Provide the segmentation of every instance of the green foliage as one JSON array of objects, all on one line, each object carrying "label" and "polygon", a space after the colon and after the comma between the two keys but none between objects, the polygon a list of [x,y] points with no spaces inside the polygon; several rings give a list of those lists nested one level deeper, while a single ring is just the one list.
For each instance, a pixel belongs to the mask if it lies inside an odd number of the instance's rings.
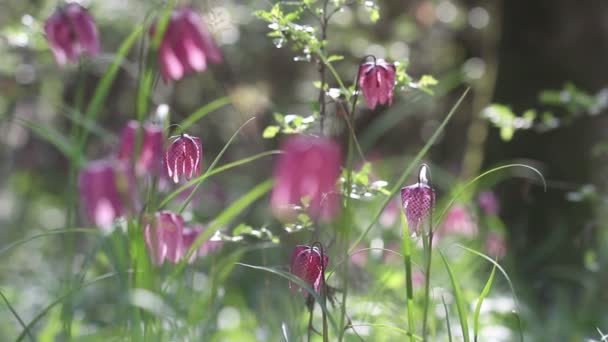
[{"label": "green foliage", "polygon": [[524,112],[521,117],[516,115],[508,106],[497,104],[493,104],[483,109],[481,116],[491,122],[494,126],[500,129],[500,135],[503,141],[510,141],[517,130],[526,130],[532,128],[537,115],[535,111],[531,109]]}]

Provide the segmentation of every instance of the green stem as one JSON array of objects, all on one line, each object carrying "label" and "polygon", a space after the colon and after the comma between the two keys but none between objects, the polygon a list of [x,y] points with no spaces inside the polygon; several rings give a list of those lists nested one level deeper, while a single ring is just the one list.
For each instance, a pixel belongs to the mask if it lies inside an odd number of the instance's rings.
[{"label": "green stem", "polygon": [[[411,240],[409,230],[406,219],[404,213],[402,213],[403,235],[404,233],[403,242],[403,255],[405,267],[406,277],[407,308],[408,331],[412,332],[415,331],[414,316],[413,284],[412,283],[412,271],[411,248]],[[415,338],[413,334],[409,334],[411,342],[415,341]]]},{"label": "green stem", "polygon": [[427,336],[427,329],[428,313],[430,297],[430,276],[432,256],[432,248],[433,232],[430,228],[428,236],[428,242],[423,238],[424,245],[424,249],[427,254],[426,261],[427,261],[425,269],[425,295],[423,317],[423,324],[422,337],[426,342]]}]

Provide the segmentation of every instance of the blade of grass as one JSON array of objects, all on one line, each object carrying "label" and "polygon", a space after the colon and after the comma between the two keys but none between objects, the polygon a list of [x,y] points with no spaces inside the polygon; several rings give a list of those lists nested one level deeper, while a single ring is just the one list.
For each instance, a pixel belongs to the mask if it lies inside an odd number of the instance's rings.
[{"label": "blade of grass", "polygon": [[[111,64],[99,83],[95,91],[92,99],[88,106],[84,116],[86,121],[95,121],[95,120],[101,109],[104,102],[109,94],[110,88],[118,74],[121,65],[132,47],[144,31],[145,26],[143,23],[136,26],[129,36],[125,39],[119,48]],[[79,142],[79,151],[83,151],[89,131],[84,129]]]},{"label": "blade of grass", "polygon": [[98,282],[115,276],[118,272],[110,272],[95,278],[85,283],[81,284],[81,286],[73,288],[66,292],[50,303],[37,314],[25,327],[22,333],[17,337],[16,341],[20,342],[36,323],[50,311],[54,307],[62,302],[66,298],[73,295],[73,294],[82,289]]},{"label": "blade of grass", "polygon": [[491,273],[489,278],[484,287],[481,293],[475,308],[473,326],[474,324],[474,341],[477,342],[478,338],[479,324],[479,317],[481,308],[483,301],[490,291],[495,276],[496,266],[494,266]]},{"label": "blade of grass", "polygon": [[177,128],[175,134],[180,134],[189,128],[194,124],[209,114],[231,103],[231,99],[228,95],[217,99],[203,106],[197,110],[181,122]]},{"label": "blade of grass", "polygon": [[249,163],[261,158],[282,153],[281,151],[277,150],[273,150],[264,152],[226,164],[200,176],[192,180],[183,186],[173,192],[166,197],[160,204],[159,208],[166,206],[169,202],[181,193],[197,183],[197,182],[201,182],[210,177],[223,172],[231,169],[235,167]]},{"label": "blade of grass", "polygon": [[259,184],[242,196],[219,214],[203,232],[195,239],[190,248],[180,262],[176,266],[171,274],[165,283],[164,292],[171,283],[185,268],[190,258],[202,245],[205,242],[218,230],[223,226],[227,224],[246,208],[263,196],[273,188],[274,180],[270,179]]},{"label": "blade of grass", "polygon": [[290,273],[276,268],[261,266],[252,265],[238,262],[237,265],[238,265],[268,272],[278,275],[296,284],[307,291],[315,300],[320,306],[327,316],[334,330],[338,331],[336,323],[333,317],[327,309],[324,302],[317,292],[309,286],[310,285],[300,278]]},{"label": "blade of grass", "polygon": [[520,167],[529,169],[538,174],[542,181],[544,186],[544,190],[546,191],[547,185],[544,177],[540,171],[533,167],[525,164],[508,164],[493,168],[482,173],[471,180],[461,187],[456,194],[452,197],[439,216],[436,222],[441,222],[442,218],[447,212],[453,204],[465,191],[467,189],[483,178],[489,175],[494,173],[505,169],[512,168]]},{"label": "blade of grass", "polygon": [[453,286],[459,317],[461,327],[463,335],[464,342],[469,342],[470,340],[468,325],[466,306],[465,307],[463,295],[454,273],[443,253],[439,252],[440,255],[448,272],[452,286]]},{"label": "blade of grass", "polygon": [[[237,136],[246,125],[255,119],[255,117],[252,117],[240,126],[234,134],[230,138],[218,154],[212,163],[209,167],[204,173],[208,173],[212,171],[215,167],[228,148],[232,143]],[[203,183],[203,179],[199,182],[198,182],[178,211],[179,214],[181,214],[192,199],[199,188]]]},{"label": "blade of grass", "polygon": [[19,323],[23,329],[23,330],[28,336],[32,342],[36,341],[32,335],[31,336],[31,332],[25,324],[21,317],[20,316],[10,303],[9,301],[3,293],[4,292],[0,291],[0,295],[4,301],[8,308]]},{"label": "blade of grass", "polygon": [[452,342],[452,338],[451,327],[449,317],[449,313],[445,300],[444,296],[442,294],[442,301],[446,318],[446,325],[448,337],[448,341],[451,342]]},{"label": "blade of grass", "polygon": [[40,234],[17,240],[6,245],[0,249],[0,255],[1,255],[13,248],[20,245],[39,238],[49,236],[62,234],[81,233],[87,233],[98,234],[100,233],[99,229],[95,228],[70,228],[66,229],[56,229],[45,232]]},{"label": "blade of grass", "polygon": [[468,93],[470,88],[467,88],[452,108],[439,127],[435,131],[431,137],[404,171],[396,182],[391,191],[375,214],[367,227],[354,242],[348,252],[350,252],[364,239],[375,224],[388,204],[395,196],[403,184],[420,161],[426,154],[430,148],[438,138]]},{"label": "blade of grass", "polygon": [[57,148],[61,153],[73,163],[81,166],[83,162],[83,157],[79,154],[77,152],[70,140],[54,128],[52,126],[44,125],[22,118],[16,118],[17,122],[30,129],[41,138]]},{"label": "blade of grass", "polygon": [[[514,299],[517,312],[513,312],[515,313],[518,323],[520,323],[518,312],[521,311],[520,309],[519,302],[518,298],[516,294],[515,288],[510,278],[504,268],[493,259],[490,257],[482,253],[467,247],[460,244],[455,244],[456,246],[485,259],[491,263],[502,273],[506,280],[510,288],[512,295]],[[520,340],[522,341],[524,340],[523,336],[523,332],[520,325],[519,326]]]}]

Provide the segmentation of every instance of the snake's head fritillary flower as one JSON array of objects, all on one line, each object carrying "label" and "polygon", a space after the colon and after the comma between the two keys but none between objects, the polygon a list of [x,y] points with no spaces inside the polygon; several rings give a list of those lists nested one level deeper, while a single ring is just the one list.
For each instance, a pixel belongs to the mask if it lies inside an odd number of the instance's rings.
[{"label": "snake's head fritillary flower", "polygon": [[183,245],[182,238],[184,227],[184,221],[181,215],[168,211],[161,211],[155,215],[151,222],[146,224],[144,231],[145,241],[150,255],[155,265],[162,265],[167,260],[173,263],[178,263],[182,257]]},{"label": "snake's head fritillary flower", "polygon": [[500,207],[498,199],[495,194],[491,191],[484,191],[479,194],[478,198],[478,202],[480,207],[486,215],[497,215],[499,211]]},{"label": "snake's head fritillary flower", "polygon": [[305,201],[308,205],[308,211],[311,216],[325,220],[329,220],[338,214],[340,207],[340,197],[337,190],[337,181],[340,174],[341,153],[339,144],[328,138],[297,135],[288,138],[282,145],[283,154],[280,155],[274,169],[275,183],[271,197],[271,205],[274,213],[279,219],[288,220],[294,217],[294,207],[300,205]]},{"label": "snake's head fritillary flower", "polygon": [[115,219],[124,215],[127,211],[128,205],[126,200],[129,196],[131,186],[126,167],[124,164],[114,160],[96,160],[88,163],[81,172],[79,178],[79,187],[81,202],[85,213],[89,221],[106,231],[110,229]]},{"label": "snake's head fritillary flower", "polygon": [[445,219],[442,225],[442,232],[445,236],[450,234],[459,235],[469,238],[474,238],[478,233],[478,226],[476,221],[467,207],[458,204],[451,207],[446,214]]},{"label": "snake's head fritillary flower", "polygon": [[359,84],[367,103],[369,109],[374,110],[377,105],[391,105],[393,98],[393,92],[395,84],[395,77],[396,69],[394,64],[388,63],[382,59],[374,59],[374,61],[364,63],[360,66],[359,73]]},{"label": "snake's head fritillary flower", "polygon": [[[435,196],[434,189],[431,187],[430,182],[429,170],[427,165],[422,165],[419,174],[419,181],[415,184],[405,187],[401,189],[401,197],[403,207],[411,234],[419,235],[423,230],[428,233],[424,226],[433,209],[435,201]],[[429,226],[428,229],[433,228]]]},{"label": "snake's head fritillary flower", "polygon": [[147,123],[143,125],[141,149],[139,156],[133,157],[136,144],[136,139],[139,129],[139,125],[138,121],[130,120],[122,131],[117,157],[121,161],[130,162],[133,158],[135,161],[135,173],[139,176],[149,173],[157,174],[162,163],[163,141],[163,129],[158,125]]},{"label": "snake's head fritillary flower", "polygon": [[[208,62],[217,63],[222,63],[222,55],[219,49],[214,42],[211,34],[207,26],[199,14],[190,7],[184,7],[173,12],[170,18],[159,48],[159,62],[162,76],[165,81],[174,80],[179,80],[187,74],[195,72],[202,72],[206,70]],[[154,25],[151,30],[151,34],[154,35],[156,31]]]},{"label": "snake's head fritillary flower", "polygon": [[172,137],[173,141],[166,151],[164,160],[167,174],[177,184],[182,174],[188,181],[194,176],[201,175],[201,161],[203,152],[201,142],[199,138],[193,137],[187,134],[183,134],[175,137]]},{"label": "snake's head fritillary flower", "polygon": [[[324,283],[324,272],[328,264],[328,257],[323,253],[322,249],[315,244],[311,246],[303,245],[296,246],[292,254],[290,268],[290,272],[301,279],[308,284],[319,294]],[[293,282],[290,282],[290,288],[304,294],[307,298],[309,293]]]},{"label": "snake's head fritillary flower", "polygon": [[[222,247],[223,243],[219,234],[214,234],[209,240],[204,242],[191,256],[188,261],[191,263],[195,261],[197,257],[202,257],[207,255]],[[202,226],[198,225],[190,228],[186,226],[183,230],[182,235],[182,246],[183,250],[182,257],[186,257],[188,251],[199,235],[204,232],[205,228]]]},{"label": "snake's head fritillary flower", "polygon": [[498,259],[501,259],[505,257],[507,250],[505,239],[503,235],[499,233],[494,231],[490,231],[486,237],[485,246],[486,253],[491,257]]},{"label": "snake's head fritillary flower", "polygon": [[100,44],[98,32],[95,22],[86,9],[77,3],[73,2],[57,9],[56,12],[47,19],[44,25],[44,30],[51,49],[58,64],[63,65],[69,62],[75,62],[83,53],[93,57],[99,53],[100,49]]}]

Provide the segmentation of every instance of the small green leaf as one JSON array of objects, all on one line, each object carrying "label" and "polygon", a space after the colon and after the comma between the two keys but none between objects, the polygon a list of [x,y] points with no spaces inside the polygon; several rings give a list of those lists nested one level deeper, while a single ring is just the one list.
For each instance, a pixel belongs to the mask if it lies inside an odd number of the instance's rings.
[{"label": "small green leaf", "polygon": [[270,138],[274,138],[280,131],[280,127],[278,126],[271,125],[271,126],[266,127],[264,131],[263,132],[263,138],[270,139]]},{"label": "small green leaf", "polygon": [[461,325],[464,342],[469,342],[470,340],[467,316],[467,312],[465,304],[463,295],[454,273],[443,253],[439,252],[440,255],[448,272],[450,279],[452,285],[454,290],[454,294],[457,306],[457,309]]},{"label": "small green leaf", "polygon": [[485,298],[488,294],[490,290],[493,283],[494,278],[496,269],[496,266],[494,266],[491,273],[489,278],[481,293],[475,308],[474,317],[474,341],[477,341],[479,328],[479,317],[482,303]]},{"label": "small green leaf", "polygon": [[342,60],[344,59],[344,56],[340,55],[332,55],[328,57],[327,62],[331,63],[332,62]]}]

